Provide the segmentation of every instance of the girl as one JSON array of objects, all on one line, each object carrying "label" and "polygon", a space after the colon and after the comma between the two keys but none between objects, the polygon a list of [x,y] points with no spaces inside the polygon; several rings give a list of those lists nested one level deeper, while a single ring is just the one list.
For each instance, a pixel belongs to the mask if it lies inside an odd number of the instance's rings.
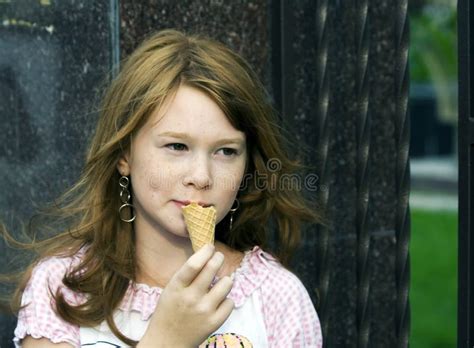
[{"label": "girl", "polygon": [[[296,190],[278,185],[279,178],[298,169],[299,163],[289,160],[282,135],[264,91],[255,74],[243,59],[219,43],[197,36],[187,36],[171,29],[152,35],[129,57],[104,98],[98,123],[81,178],[61,199],[59,215],[73,222],[64,232],[34,245],[40,256],[28,269],[14,297],[18,318],[14,341],[17,347],[116,347],[120,346],[155,347],[321,347],[322,341],[318,318],[307,291],[297,277],[284,268],[298,243],[301,220],[319,222],[320,218]],[[181,208],[191,202],[214,207],[217,212],[216,242],[193,253]],[[263,250],[267,237],[266,224],[272,215],[278,222],[278,258]],[[266,168],[270,160],[279,167]]]}]

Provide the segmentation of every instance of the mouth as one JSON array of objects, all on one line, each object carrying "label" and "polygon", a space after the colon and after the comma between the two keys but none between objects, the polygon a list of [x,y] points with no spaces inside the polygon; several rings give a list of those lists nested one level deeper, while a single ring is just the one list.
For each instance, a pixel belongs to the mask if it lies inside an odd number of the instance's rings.
[{"label": "mouth", "polygon": [[[181,207],[189,205],[189,204],[193,202],[188,200],[184,201],[173,200],[173,202],[177,204],[177,205]],[[205,208],[212,206],[212,204],[210,204],[203,202],[199,201],[201,202],[195,202],[199,205]]]}]

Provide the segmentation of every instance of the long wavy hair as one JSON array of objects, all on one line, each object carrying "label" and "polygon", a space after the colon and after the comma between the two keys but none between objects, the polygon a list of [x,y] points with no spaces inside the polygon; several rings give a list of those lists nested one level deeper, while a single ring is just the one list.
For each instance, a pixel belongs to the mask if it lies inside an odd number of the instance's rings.
[{"label": "long wavy hair", "polygon": [[[204,37],[187,35],[176,30],[164,30],[149,37],[126,59],[118,75],[111,83],[102,101],[98,123],[86,159],[85,167],[78,181],[58,199],[53,209],[55,217],[69,225],[61,232],[39,241],[16,245],[36,252],[36,260],[23,272],[12,301],[13,311],[20,310],[21,297],[33,269],[39,260],[49,256],[72,256],[81,251],[83,255],[79,264],[62,279],[69,289],[88,295],[86,302],[78,306],[69,305],[59,291],[55,296],[57,313],[66,321],[81,326],[95,326],[105,320],[118,338],[131,345],[136,343],[120,333],[113,319],[113,314],[123,298],[130,282],[135,280],[136,262],[133,224],[122,222],[118,213],[121,203],[118,193],[120,176],[116,168],[119,158],[130,146],[132,137],[146,122],[154,110],[160,107],[166,98],[173,95],[181,85],[191,86],[204,92],[215,101],[235,128],[245,133],[248,149],[246,174],[238,193],[240,207],[234,216],[233,230],[229,231],[229,215],[216,226],[216,239],[239,251],[244,251],[256,245],[267,248],[270,237],[268,225],[270,220],[276,223],[273,253],[286,266],[299,242],[302,222],[322,223],[322,215],[316,204],[305,198],[301,189],[282,185],[284,177],[299,172],[305,167],[300,161],[290,159],[290,143],[263,87],[249,65],[238,55],[224,45]],[[12,242],[12,237],[3,229],[4,236]],[[265,178],[265,186],[255,178]]]}]

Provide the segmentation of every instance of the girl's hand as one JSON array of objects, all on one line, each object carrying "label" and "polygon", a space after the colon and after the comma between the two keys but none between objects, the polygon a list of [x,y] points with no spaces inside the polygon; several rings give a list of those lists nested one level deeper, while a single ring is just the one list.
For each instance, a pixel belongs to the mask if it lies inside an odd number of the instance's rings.
[{"label": "girl's hand", "polygon": [[195,348],[200,344],[213,332],[222,325],[230,315],[234,307],[233,301],[226,298],[232,287],[232,280],[228,277],[223,277],[209,290],[211,282],[223,264],[224,254],[215,251],[214,246],[206,245],[190,257],[171,279],[163,291],[158,302],[155,312],[150,321],[147,331],[137,347],[170,347]]}]

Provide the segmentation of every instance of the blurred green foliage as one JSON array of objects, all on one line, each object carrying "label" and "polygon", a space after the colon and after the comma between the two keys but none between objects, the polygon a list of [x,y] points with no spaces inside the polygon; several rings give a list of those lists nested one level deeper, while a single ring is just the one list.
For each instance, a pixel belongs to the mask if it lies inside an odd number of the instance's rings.
[{"label": "blurred green foliage", "polygon": [[411,315],[411,327],[410,348],[443,348],[456,346],[457,300],[457,213],[451,212],[433,212],[411,209],[411,240],[410,244],[411,266],[411,282],[410,293]]},{"label": "blurred green foliage", "polygon": [[429,82],[434,83],[440,80],[448,82],[457,80],[457,15],[456,8],[451,6],[446,5],[441,8],[426,6],[423,10],[410,14],[410,38],[411,42],[410,49],[410,73],[412,81],[417,82],[425,83]]},{"label": "blurred green foliage", "polygon": [[416,6],[411,7],[409,12],[410,20],[410,46],[409,55],[411,84],[433,85],[438,107],[438,115],[443,121],[453,123],[457,122],[457,16],[456,1],[448,0],[417,1]]}]

